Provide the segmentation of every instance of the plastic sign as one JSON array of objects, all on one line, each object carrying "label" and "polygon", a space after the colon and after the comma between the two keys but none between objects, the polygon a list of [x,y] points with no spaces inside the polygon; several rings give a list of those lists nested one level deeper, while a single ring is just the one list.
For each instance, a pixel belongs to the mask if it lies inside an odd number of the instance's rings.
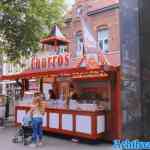
[{"label": "plastic sign", "polygon": [[65,53],[65,54],[58,55],[54,55],[46,57],[40,57],[42,58],[37,57],[33,57],[32,60],[31,64],[32,70],[40,70],[38,69],[42,70],[47,69],[58,68],[68,66],[70,63],[70,55],[69,53]]}]

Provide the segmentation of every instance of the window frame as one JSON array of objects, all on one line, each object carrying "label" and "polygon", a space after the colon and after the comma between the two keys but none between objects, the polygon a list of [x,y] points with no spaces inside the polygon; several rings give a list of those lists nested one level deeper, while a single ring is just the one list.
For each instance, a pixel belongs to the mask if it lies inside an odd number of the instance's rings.
[{"label": "window frame", "polygon": [[76,7],[75,11],[76,17],[80,17],[80,14],[79,14],[82,10],[83,12],[83,7],[84,6],[80,5]]},{"label": "window frame", "polygon": [[[110,41],[109,43],[110,39],[110,31],[108,26],[101,26],[97,28],[97,40],[98,48],[99,48],[105,53],[109,53],[110,51]],[[108,31],[108,38],[106,39],[104,40],[103,38],[103,40],[99,39],[100,32],[105,31],[105,30]],[[105,40],[108,40],[107,41],[108,45],[107,48],[108,46],[107,50],[104,50],[104,48],[100,48],[100,41],[103,41],[103,44]]]},{"label": "window frame", "polygon": [[[78,51],[79,45],[77,43],[77,36],[81,37],[80,38],[80,44],[81,42],[81,38],[83,42],[84,45],[83,32],[82,31],[78,31],[77,33],[76,31],[75,38],[75,57],[82,57],[80,56],[82,55],[78,56],[77,53],[79,50]],[[80,50],[81,52],[81,49]]]}]

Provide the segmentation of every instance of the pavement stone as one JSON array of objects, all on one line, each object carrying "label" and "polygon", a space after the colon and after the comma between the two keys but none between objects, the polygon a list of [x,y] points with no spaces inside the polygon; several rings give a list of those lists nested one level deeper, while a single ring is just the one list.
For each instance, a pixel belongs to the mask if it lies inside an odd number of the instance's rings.
[{"label": "pavement stone", "polygon": [[[47,135],[45,135],[44,138],[44,145],[42,147],[38,147],[35,149],[48,150],[112,150],[112,145],[110,143],[106,143],[102,142],[94,144],[91,144],[84,142],[75,143],[71,141],[71,139],[59,137]],[[31,150],[36,148],[30,148],[29,146],[25,146],[22,144],[21,143],[17,144],[12,143],[12,139],[15,134],[15,131],[17,131],[13,128],[6,128],[2,129],[1,127],[0,132],[0,150]]]}]

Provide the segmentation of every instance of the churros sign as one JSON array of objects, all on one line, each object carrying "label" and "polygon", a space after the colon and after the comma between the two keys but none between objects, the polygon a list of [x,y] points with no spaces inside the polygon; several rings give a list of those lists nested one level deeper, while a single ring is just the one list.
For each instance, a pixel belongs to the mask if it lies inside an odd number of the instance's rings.
[{"label": "churros sign", "polygon": [[32,59],[31,66],[33,70],[41,69],[39,70],[45,69],[56,68],[68,66],[70,63],[70,55],[69,53],[65,53],[65,54],[58,55],[54,55],[46,57],[39,57],[41,58],[37,57],[33,57]]}]

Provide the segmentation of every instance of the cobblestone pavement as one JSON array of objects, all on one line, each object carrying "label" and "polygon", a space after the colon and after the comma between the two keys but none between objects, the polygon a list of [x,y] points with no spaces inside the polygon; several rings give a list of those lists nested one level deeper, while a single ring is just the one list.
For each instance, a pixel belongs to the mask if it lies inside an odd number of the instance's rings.
[{"label": "cobblestone pavement", "polygon": [[[74,143],[69,139],[60,137],[52,136],[44,136],[44,145],[41,147],[37,147],[36,149],[47,150],[112,150],[112,145],[108,143],[104,143],[104,142],[93,144],[85,142]],[[12,137],[13,137],[15,133],[15,129],[10,128],[6,128],[4,129],[0,129],[0,149],[7,150],[27,150],[34,149],[36,148],[30,148],[29,146],[25,146],[22,144],[16,144],[12,143]]]}]

